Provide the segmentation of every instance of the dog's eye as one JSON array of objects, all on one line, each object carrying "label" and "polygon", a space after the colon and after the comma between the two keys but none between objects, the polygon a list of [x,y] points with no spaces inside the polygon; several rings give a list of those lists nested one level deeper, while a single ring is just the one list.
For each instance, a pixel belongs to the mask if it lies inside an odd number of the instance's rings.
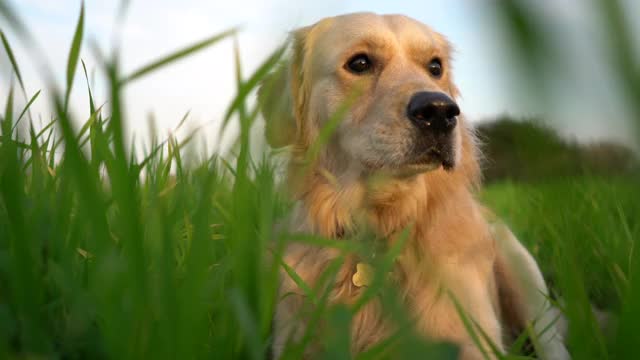
[{"label": "dog's eye", "polygon": [[358,54],[347,60],[346,67],[352,72],[356,74],[360,74],[364,73],[368,71],[372,68],[372,62],[366,54]]},{"label": "dog's eye", "polygon": [[443,72],[441,60],[438,58],[433,58],[429,63],[427,67],[430,74],[435,77],[438,78],[442,76],[442,72]]}]

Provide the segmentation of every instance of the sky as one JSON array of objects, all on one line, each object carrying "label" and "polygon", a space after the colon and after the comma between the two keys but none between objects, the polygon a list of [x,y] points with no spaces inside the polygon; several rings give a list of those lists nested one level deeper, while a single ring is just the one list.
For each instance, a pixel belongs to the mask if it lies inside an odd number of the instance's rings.
[{"label": "sky", "polygon": [[[474,122],[492,119],[502,114],[544,117],[563,134],[582,140],[611,139],[631,143],[630,132],[619,110],[621,106],[612,93],[612,85],[607,83],[606,66],[595,52],[591,14],[580,0],[555,1],[551,0],[537,1],[535,9],[542,12],[549,25],[566,45],[568,64],[553,81],[553,88],[564,97],[550,110],[529,99],[527,85],[518,75],[504,30],[495,14],[494,1],[466,0],[426,1],[346,1],[236,0],[232,1],[172,0],[130,0],[124,21],[116,20],[121,0],[86,0],[85,37],[81,54],[91,75],[97,103],[106,101],[105,83],[93,50],[96,45],[106,54],[116,47],[120,49],[122,71],[126,74],[165,54],[232,27],[240,26],[241,30],[238,37],[244,71],[249,74],[285,39],[289,31],[315,22],[324,17],[358,11],[405,14],[425,23],[447,36],[455,46],[454,75],[462,96],[460,108]],[[129,133],[144,138],[147,132],[151,113],[163,135],[179,123],[185,113],[189,111],[188,127],[202,126],[200,132],[211,143],[218,139],[215,135],[226,108],[235,94],[235,88],[232,41],[225,41],[196,55],[139,80],[127,87],[125,94],[125,107],[129,121],[126,125]],[[21,67],[28,94],[46,88],[37,64],[45,61],[56,75],[55,80],[61,87],[65,80],[66,61],[80,6],[80,0],[9,0],[45,53],[45,59],[34,59],[12,34],[8,34]],[[84,78],[80,71],[75,79],[70,105],[71,111],[80,119],[88,118],[88,100]],[[6,96],[11,78],[8,63],[0,52],[0,100]],[[51,112],[47,102],[40,99],[32,110],[45,121]]]}]

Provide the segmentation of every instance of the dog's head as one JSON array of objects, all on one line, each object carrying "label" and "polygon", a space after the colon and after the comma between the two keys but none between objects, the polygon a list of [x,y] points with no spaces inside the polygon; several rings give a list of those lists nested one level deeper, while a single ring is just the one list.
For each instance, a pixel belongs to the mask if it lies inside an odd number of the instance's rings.
[{"label": "dog's head", "polygon": [[446,170],[456,168],[462,155],[465,131],[456,101],[457,91],[451,76],[450,46],[445,38],[425,25],[405,16],[359,13],[324,19],[311,26],[297,30],[292,34],[293,49],[291,58],[265,82],[259,94],[267,124],[267,138],[271,146],[278,147],[293,144],[299,149],[306,149],[317,137],[320,129],[344,106],[349,105],[328,147],[335,157],[358,165],[366,172],[383,171],[398,175],[419,173],[442,167]]}]

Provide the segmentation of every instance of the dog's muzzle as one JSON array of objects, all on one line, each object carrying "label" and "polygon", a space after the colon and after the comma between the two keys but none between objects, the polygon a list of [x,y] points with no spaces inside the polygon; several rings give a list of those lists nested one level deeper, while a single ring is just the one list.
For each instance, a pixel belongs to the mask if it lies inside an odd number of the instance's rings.
[{"label": "dog's muzzle", "polygon": [[441,164],[445,170],[451,170],[455,167],[456,152],[453,131],[457,124],[457,117],[460,113],[459,106],[448,96],[441,92],[417,92],[411,98],[407,107],[407,116],[417,129],[414,148],[415,162],[422,164]]}]

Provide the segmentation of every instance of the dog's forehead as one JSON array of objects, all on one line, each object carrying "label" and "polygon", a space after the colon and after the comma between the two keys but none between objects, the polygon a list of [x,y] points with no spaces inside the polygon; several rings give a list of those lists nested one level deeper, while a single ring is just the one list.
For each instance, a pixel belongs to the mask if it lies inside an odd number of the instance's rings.
[{"label": "dog's forehead", "polygon": [[401,46],[412,46],[431,47],[440,45],[438,34],[425,24],[404,15],[379,15],[372,13],[355,13],[324,19],[316,25],[321,34],[318,36],[325,41],[337,45],[342,44],[349,45],[359,41],[377,38],[388,43],[395,43]]},{"label": "dog's forehead", "polygon": [[311,66],[314,72],[323,73],[332,72],[336,64],[345,61],[345,56],[349,56],[358,51],[367,51],[382,52],[394,56],[390,54],[415,54],[409,57],[420,57],[429,54],[437,53],[446,57],[449,47],[444,37],[418,21],[403,15],[379,15],[371,13],[356,13],[323,19],[311,27],[306,44],[307,51],[312,55]]}]

